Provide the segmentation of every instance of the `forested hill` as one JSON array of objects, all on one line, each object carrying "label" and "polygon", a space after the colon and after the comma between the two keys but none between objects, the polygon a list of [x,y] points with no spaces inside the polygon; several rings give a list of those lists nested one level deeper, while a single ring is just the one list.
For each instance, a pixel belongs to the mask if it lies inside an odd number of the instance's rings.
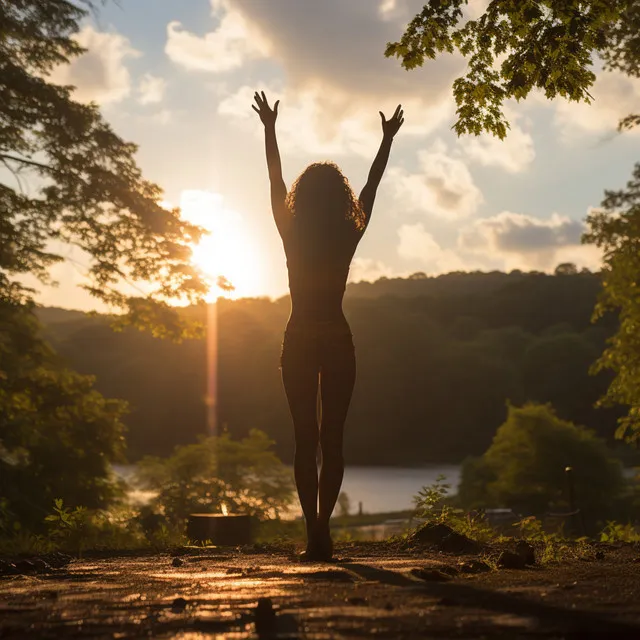
[{"label": "forested hill", "polygon": [[[607,385],[607,376],[592,377],[587,373],[616,324],[611,316],[595,326],[589,322],[600,286],[599,275],[562,268],[556,276],[533,273],[456,273],[429,279],[419,273],[407,279],[388,279],[349,285],[344,306],[355,337],[358,360],[358,378],[347,426],[344,454],[351,464],[411,464],[462,460],[466,455],[483,453],[505,416],[507,401],[518,404],[528,400],[551,402],[561,416],[587,426],[611,440],[617,413],[592,407]],[[129,455],[132,460],[147,453],[166,454],[177,444],[192,442],[206,431],[206,342],[193,340],[177,344],[134,331],[112,332],[106,319],[58,309],[38,309],[50,340],[71,368],[96,375],[98,388],[107,395],[129,400]],[[219,305],[218,371],[219,421],[238,436],[257,426],[275,438],[279,455],[290,461],[293,449],[291,426],[278,368],[282,333],[289,311],[289,298],[224,301]]]}]

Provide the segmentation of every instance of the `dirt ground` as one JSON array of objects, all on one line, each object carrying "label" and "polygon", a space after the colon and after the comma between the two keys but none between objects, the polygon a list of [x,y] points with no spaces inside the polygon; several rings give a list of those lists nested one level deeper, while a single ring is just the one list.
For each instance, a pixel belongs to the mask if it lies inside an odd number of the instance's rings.
[{"label": "dirt ground", "polygon": [[255,549],[187,549],[171,554],[75,559],[56,569],[0,577],[0,638],[147,638],[306,638],[313,639],[346,638],[543,638],[566,639],[599,638],[640,638],[640,550],[632,546],[611,547],[593,557],[519,570],[495,569],[482,573],[466,573],[479,558],[426,551],[390,549],[381,543],[353,543],[337,546],[337,562],[330,564],[302,563],[285,550]]}]

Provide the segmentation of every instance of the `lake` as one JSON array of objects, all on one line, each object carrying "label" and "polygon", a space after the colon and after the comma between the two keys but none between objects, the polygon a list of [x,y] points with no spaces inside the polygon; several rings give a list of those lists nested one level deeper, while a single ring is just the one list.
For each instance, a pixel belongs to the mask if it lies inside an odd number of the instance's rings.
[{"label": "lake", "polygon": [[[346,468],[342,489],[349,497],[352,513],[358,513],[359,502],[364,513],[378,513],[404,510],[413,508],[413,498],[423,486],[432,485],[440,475],[445,475],[447,483],[451,485],[451,493],[455,493],[460,477],[460,466],[432,464],[414,468],[354,466]],[[121,476],[127,479],[133,471],[133,466],[119,466],[114,469]],[[134,492],[133,497],[142,502],[150,497],[148,492]],[[296,502],[295,515],[300,514]]]},{"label": "lake", "polygon": [[410,509],[414,506],[413,498],[422,487],[435,483],[439,475],[445,475],[445,482],[451,485],[450,493],[455,493],[460,479],[461,467],[457,465],[439,465],[435,464],[417,468],[379,467],[346,467],[342,490],[349,496],[352,512],[357,512],[360,501],[363,512],[368,513],[390,512]]}]

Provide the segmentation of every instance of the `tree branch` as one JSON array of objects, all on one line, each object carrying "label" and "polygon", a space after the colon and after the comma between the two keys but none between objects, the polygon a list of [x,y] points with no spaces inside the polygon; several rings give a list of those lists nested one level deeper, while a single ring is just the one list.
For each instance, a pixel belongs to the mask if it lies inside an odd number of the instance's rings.
[{"label": "tree branch", "polygon": [[32,160],[21,158],[14,156],[6,154],[0,154],[0,159],[5,160],[9,160],[22,163],[31,166],[51,171],[52,170],[49,166]]}]

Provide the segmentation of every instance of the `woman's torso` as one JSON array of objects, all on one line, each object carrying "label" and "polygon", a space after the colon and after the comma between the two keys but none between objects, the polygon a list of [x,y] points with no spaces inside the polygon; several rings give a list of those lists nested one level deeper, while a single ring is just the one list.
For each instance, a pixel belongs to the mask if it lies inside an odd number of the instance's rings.
[{"label": "woman's torso", "polygon": [[337,229],[331,234],[314,232],[294,224],[283,239],[286,256],[292,307],[287,328],[317,325],[328,327],[348,327],[342,308],[342,304],[351,262],[361,235],[355,229],[345,225]]}]

